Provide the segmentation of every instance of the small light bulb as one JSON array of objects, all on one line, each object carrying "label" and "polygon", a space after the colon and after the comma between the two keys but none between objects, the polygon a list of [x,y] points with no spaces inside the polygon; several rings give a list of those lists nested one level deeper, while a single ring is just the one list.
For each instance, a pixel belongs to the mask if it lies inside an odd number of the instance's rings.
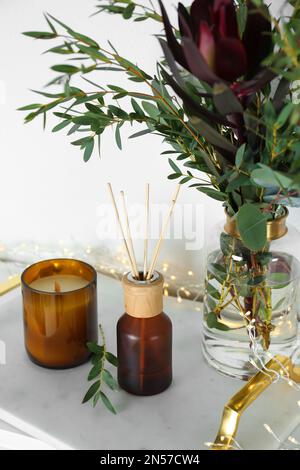
[{"label": "small light bulb", "polygon": [[272,434],[272,430],[270,426],[268,424],[264,423],[264,427],[266,430],[268,432]]}]

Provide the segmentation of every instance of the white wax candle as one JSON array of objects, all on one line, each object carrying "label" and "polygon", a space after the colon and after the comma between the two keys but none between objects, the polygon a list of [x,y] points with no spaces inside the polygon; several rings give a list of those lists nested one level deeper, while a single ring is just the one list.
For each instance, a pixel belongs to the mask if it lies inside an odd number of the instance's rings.
[{"label": "white wax candle", "polygon": [[41,278],[37,279],[30,284],[30,287],[36,290],[43,292],[47,292],[52,293],[56,292],[55,285],[59,286],[61,292],[69,292],[75,290],[80,289],[88,285],[89,281],[79,276],[66,274],[60,275],[54,275]]}]

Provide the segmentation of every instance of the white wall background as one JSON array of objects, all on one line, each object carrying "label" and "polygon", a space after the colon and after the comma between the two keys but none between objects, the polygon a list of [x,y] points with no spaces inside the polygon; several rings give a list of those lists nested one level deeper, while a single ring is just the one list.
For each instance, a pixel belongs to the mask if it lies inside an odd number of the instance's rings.
[{"label": "white wall background", "polygon": [[[154,71],[155,61],[161,52],[153,33],[160,31],[160,25],[150,21],[133,24],[114,15],[101,14],[93,17],[88,16],[94,12],[95,0],[0,0],[0,36],[2,46],[0,72],[0,106],[1,116],[0,137],[1,167],[0,204],[0,241],[11,243],[22,240],[43,243],[54,243],[61,239],[87,243],[97,242],[96,232],[97,222],[96,212],[100,202],[109,202],[106,186],[106,181],[111,181],[116,188],[125,190],[131,203],[141,201],[145,182],[151,182],[153,203],[168,202],[175,184],[166,179],[169,169],[167,158],[159,155],[164,148],[159,138],[154,136],[146,136],[141,139],[127,141],[123,130],[124,149],[121,153],[116,147],[113,133],[107,132],[102,140],[102,160],[96,154],[87,164],[83,163],[81,152],[69,144],[64,132],[52,134],[51,129],[55,121],[50,120],[46,132],[42,131],[41,120],[23,126],[23,115],[15,109],[40,99],[28,89],[40,89],[52,77],[49,67],[55,63],[62,63],[63,57],[41,53],[50,46],[50,42],[32,40],[21,35],[22,31],[46,29],[42,13],[48,11],[75,29],[92,37],[104,45],[109,38],[122,55],[131,59],[150,72]],[[205,210],[205,229],[209,236],[214,224],[223,217],[223,210],[220,204],[185,186],[180,195],[180,203],[201,203]],[[165,244],[163,256],[167,258],[175,258],[177,263],[186,267],[196,269],[203,263],[201,253],[185,252],[183,242],[169,241]],[[106,72],[99,72],[97,80],[101,83],[125,83],[118,74],[109,76]],[[299,215],[292,210],[292,221],[298,223]],[[273,1],[273,8],[281,7],[282,1]],[[174,3],[168,0],[165,4],[170,6]]]}]

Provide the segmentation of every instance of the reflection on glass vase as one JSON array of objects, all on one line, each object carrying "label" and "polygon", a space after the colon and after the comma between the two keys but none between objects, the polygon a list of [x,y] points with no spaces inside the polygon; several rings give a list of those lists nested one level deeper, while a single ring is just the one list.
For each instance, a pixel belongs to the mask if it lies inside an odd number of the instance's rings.
[{"label": "reflection on glass vase", "polygon": [[246,379],[257,371],[255,364],[261,361],[266,362],[271,354],[281,354],[290,356],[296,348],[298,327],[300,265],[296,251],[300,252],[300,234],[293,228],[287,229],[286,222],[288,211],[284,210],[281,216],[267,223],[267,234],[268,244],[262,252],[253,252],[244,246],[239,237],[235,221],[228,216],[224,229],[219,238],[217,247],[209,253],[208,259],[204,303],[203,330],[203,352],[208,363],[223,373],[241,379]]}]

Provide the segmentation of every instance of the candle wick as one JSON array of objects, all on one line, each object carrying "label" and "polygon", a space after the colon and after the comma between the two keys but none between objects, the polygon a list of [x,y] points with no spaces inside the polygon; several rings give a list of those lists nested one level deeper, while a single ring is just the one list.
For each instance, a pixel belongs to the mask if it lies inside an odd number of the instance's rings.
[{"label": "candle wick", "polygon": [[55,291],[56,293],[60,293],[61,291],[61,286],[59,282],[57,281],[55,281]]}]

